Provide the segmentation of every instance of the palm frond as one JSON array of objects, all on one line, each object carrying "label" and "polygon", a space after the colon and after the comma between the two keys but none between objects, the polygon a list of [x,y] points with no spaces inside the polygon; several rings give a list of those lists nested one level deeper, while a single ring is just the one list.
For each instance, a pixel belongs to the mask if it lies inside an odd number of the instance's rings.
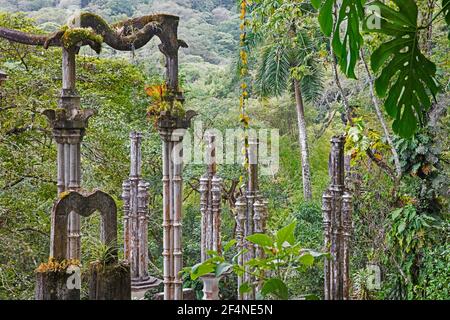
[{"label": "palm frond", "polygon": [[324,74],[322,66],[316,62],[312,57],[306,61],[306,65],[309,67],[310,72],[302,77],[301,82],[300,81],[303,96],[306,101],[313,102],[317,101],[321,96],[323,89],[323,84]]},{"label": "palm frond", "polygon": [[260,61],[257,68],[255,83],[257,91],[261,96],[280,96],[288,87],[288,82],[291,65],[289,57],[289,50],[282,44],[272,43],[263,47],[260,58]]}]

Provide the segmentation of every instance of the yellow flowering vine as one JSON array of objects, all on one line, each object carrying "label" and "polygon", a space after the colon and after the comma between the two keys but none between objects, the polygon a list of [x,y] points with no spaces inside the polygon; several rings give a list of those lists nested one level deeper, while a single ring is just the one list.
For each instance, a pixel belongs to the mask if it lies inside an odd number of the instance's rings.
[{"label": "yellow flowering vine", "polygon": [[240,26],[241,33],[240,34],[240,50],[241,70],[240,68],[241,83],[240,90],[241,88],[240,105],[240,121],[243,127],[244,131],[244,145],[243,154],[245,155],[244,159],[244,167],[248,169],[248,139],[249,117],[246,111],[246,107],[248,103],[249,94],[248,93],[248,85],[246,81],[248,73],[248,49],[246,41],[247,35],[247,28],[248,24],[247,17],[247,7],[250,3],[250,0],[241,0],[240,7],[241,8],[240,21],[241,21]]}]

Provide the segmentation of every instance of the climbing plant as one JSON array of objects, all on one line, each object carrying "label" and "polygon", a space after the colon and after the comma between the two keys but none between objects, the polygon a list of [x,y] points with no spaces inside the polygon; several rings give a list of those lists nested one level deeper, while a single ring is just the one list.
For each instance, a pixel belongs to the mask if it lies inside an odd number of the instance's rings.
[{"label": "climbing plant", "polygon": [[[416,132],[418,127],[424,125],[424,114],[430,107],[440,89],[436,76],[436,65],[422,53],[419,44],[419,33],[427,29],[436,18],[443,13],[448,24],[450,24],[450,1],[442,0],[442,8],[432,20],[421,26],[418,20],[419,11],[415,0],[392,0],[393,5],[387,5],[380,1],[376,1],[368,3],[364,0],[343,0],[340,7],[337,0],[311,0],[312,5],[319,10],[318,18],[323,33],[327,36],[332,38],[331,46],[343,73],[351,78],[356,78],[355,69],[363,39],[361,31],[380,33],[390,38],[384,42],[372,53],[371,60],[372,70],[379,75],[375,82],[377,95],[381,98],[385,98],[385,108],[388,114],[394,119],[393,128],[394,132],[405,138],[409,138]],[[364,6],[371,13],[365,17]],[[342,27],[345,21],[346,27]]]}]

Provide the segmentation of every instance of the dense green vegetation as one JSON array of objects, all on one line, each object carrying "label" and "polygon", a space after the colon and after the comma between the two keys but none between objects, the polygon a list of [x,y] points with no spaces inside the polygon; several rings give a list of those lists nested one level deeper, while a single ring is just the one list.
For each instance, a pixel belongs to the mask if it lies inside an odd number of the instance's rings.
[{"label": "dense green vegetation", "polygon": [[[274,242],[277,232],[288,224],[295,238],[288,240],[299,247],[322,251],[321,196],[328,184],[329,139],[334,135],[347,133],[346,151],[350,168],[349,185],[354,195],[354,229],[351,266],[353,297],[359,299],[450,299],[449,206],[448,100],[449,70],[447,24],[440,10],[448,1],[406,1],[410,6],[400,7],[407,16],[412,12],[411,2],[418,4],[418,14],[405,29],[390,32],[365,32],[359,0],[345,1],[352,9],[333,17],[333,1],[257,0],[249,8],[249,35],[244,45],[249,58],[249,114],[251,127],[276,128],[280,130],[280,170],[276,175],[261,177],[261,191],[270,200],[269,239]],[[56,107],[61,83],[60,50],[29,47],[0,40],[0,66],[10,77],[1,87],[0,122],[0,299],[29,299],[33,297],[34,269],[48,258],[51,207],[56,195],[56,148],[42,110]],[[82,147],[83,189],[99,188],[113,195],[120,207],[121,183],[128,175],[129,131],[144,131],[144,178],[150,183],[149,238],[151,270],[157,277],[162,275],[162,215],[160,138],[146,114],[149,102],[144,89],[146,85],[160,82],[165,64],[154,40],[136,53],[119,53],[105,47],[99,56],[84,47],[77,59],[78,88],[83,107],[95,109],[99,114],[92,118]],[[170,1],[136,0],[81,0],[82,9],[102,15],[110,22],[160,11],[181,16],[179,37],[190,45],[180,55],[182,87],[186,97],[186,108],[198,111],[204,126],[222,130],[239,127],[239,8],[233,0],[174,0]],[[24,1],[0,0],[0,26],[38,33],[57,31],[80,1]],[[205,167],[189,164],[184,170],[185,190],[183,232],[185,266],[193,266],[200,261],[200,222],[199,199],[195,186]],[[320,259],[314,266],[307,256],[296,262],[296,272],[281,273],[284,283],[278,294],[262,294],[267,298],[296,298],[310,294],[323,297],[323,273]],[[424,68],[419,82],[403,67],[407,101],[393,103],[399,96],[398,86],[386,65],[405,63],[386,44],[400,42],[406,32],[417,41],[409,45],[422,52],[415,68]],[[97,217],[83,220],[83,261],[93,260],[99,253]],[[240,184],[243,168],[239,165],[223,165],[218,168],[227,188]],[[234,218],[229,203],[225,202],[223,211],[222,234],[224,243],[234,238]],[[382,272],[381,288],[367,288],[367,265],[378,265]],[[236,279],[232,275],[222,282],[223,299],[236,297]],[[348,20],[354,22],[346,31],[349,38],[341,39],[338,27]],[[199,282],[186,274],[185,285],[201,289]],[[237,252],[231,248],[220,262],[230,259]],[[431,81],[427,74],[436,77],[440,90]],[[394,14],[386,24],[402,17]],[[305,164],[310,176],[305,183]],[[394,55],[391,63],[388,59],[386,52]],[[301,126],[299,110],[304,112]],[[398,104],[408,111],[397,109]]]}]

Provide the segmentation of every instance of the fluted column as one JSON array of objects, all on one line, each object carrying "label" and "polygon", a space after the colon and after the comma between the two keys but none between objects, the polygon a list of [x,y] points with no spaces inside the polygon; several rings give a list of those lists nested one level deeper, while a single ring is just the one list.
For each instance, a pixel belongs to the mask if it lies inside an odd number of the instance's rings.
[{"label": "fluted column", "polygon": [[[182,161],[182,142],[184,131],[178,130],[172,134],[173,148],[172,153],[173,175],[173,199],[172,222],[172,232],[171,236],[173,240],[173,268],[172,275],[174,287],[174,300],[183,300],[182,291],[182,279],[180,273],[183,265],[182,254],[182,197],[182,189],[183,185],[182,174],[182,170],[183,166]],[[179,149],[180,154],[176,154]]]},{"label": "fluted column", "polygon": [[[236,231],[238,242],[239,250],[246,249],[246,253],[240,256],[238,263],[243,267],[249,261],[255,258],[262,258],[264,254],[262,249],[250,242],[246,240],[247,236],[257,233],[264,233],[266,230],[266,225],[268,217],[268,202],[260,194],[258,188],[258,155],[259,143],[256,138],[250,137],[248,141],[249,145],[248,150],[248,158],[249,162],[248,171],[248,178],[246,190],[243,196],[238,198],[236,205]],[[238,288],[245,282],[252,287],[251,291],[243,294],[239,293],[238,296],[240,300],[252,300],[256,298],[256,291],[261,288],[261,283],[256,283],[256,277],[251,274],[255,271],[246,265],[244,274],[238,278]]]},{"label": "fluted column", "polygon": [[163,225],[162,223],[163,231],[163,266],[164,300],[173,300],[172,291],[171,266],[172,251],[171,250],[172,246],[170,237],[171,233],[171,198],[170,160],[171,146],[170,138],[171,132],[169,129],[160,127],[159,131],[162,141],[162,152],[163,168],[162,172],[163,176],[162,180],[163,184]]},{"label": "fluted column", "polygon": [[208,160],[207,171],[200,179],[200,208],[202,216],[201,221],[201,258],[203,262],[208,258],[206,253],[210,250],[217,251],[220,255],[221,249],[221,239],[220,232],[221,220],[220,216],[221,212],[221,191],[222,179],[216,175],[215,148],[215,137],[211,135],[206,136],[207,144],[207,155]]},{"label": "fluted column", "polygon": [[130,190],[131,186],[129,180],[123,181],[122,188],[123,211],[124,215],[124,255],[127,260],[130,256],[131,254],[130,235],[130,222],[131,217],[130,206]]},{"label": "fluted column", "polygon": [[352,230],[352,195],[347,191],[342,195],[343,201],[342,213],[343,229],[343,236],[342,243],[343,247],[342,252],[342,263],[343,285],[343,299],[348,300],[350,296],[350,277],[349,279],[350,272],[349,268],[350,258],[350,245]]},{"label": "fluted column", "polygon": [[[323,196],[322,206],[323,218],[324,240],[324,251],[326,252],[330,251],[331,245],[331,205],[332,197],[330,193],[326,191]],[[329,259],[324,262],[324,273],[325,277],[324,282],[324,295],[326,300],[329,300],[331,291],[330,292],[331,282],[330,274],[331,272],[331,263]]]},{"label": "fluted column", "polygon": [[208,190],[209,190],[208,186],[209,178],[207,173],[200,178],[200,185],[199,189],[200,195],[200,201],[201,223],[201,261],[205,261],[207,258],[207,241],[206,237],[208,225]]},{"label": "fluted column", "polygon": [[[238,249],[238,253],[243,251],[245,246],[245,233],[244,226],[246,218],[246,198],[241,196],[237,198],[235,205],[236,215],[236,236]],[[238,275],[238,281],[237,279],[238,289],[238,296],[239,300],[243,300],[244,296],[239,290],[241,286],[245,281],[245,277],[242,275]],[[238,265],[243,266],[245,261],[243,253],[238,256]]]},{"label": "fluted column", "polygon": [[211,215],[212,213],[212,242],[211,246],[212,250],[216,251],[221,255],[221,234],[220,230],[221,226],[221,187],[222,179],[215,175],[213,175],[211,182],[212,206]]},{"label": "fluted column", "polygon": [[130,132],[130,175],[128,180],[124,181],[123,186],[122,198],[124,202],[124,252],[126,258],[130,264],[132,291],[134,296],[138,297],[145,293],[149,288],[156,286],[160,283],[160,280],[150,276],[148,270],[148,204],[148,185],[142,178],[142,154],[141,150],[142,138],[142,134],[137,132]]},{"label": "fluted column", "polygon": [[[95,112],[91,110],[82,110],[80,106],[80,98],[76,90],[76,85],[75,58],[78,48],[75,47],[69,48],[63,48],[62,71],[62,88],[59,103],[59,108],[56,110],[45,110],[44,114],[48,119],[53,131],[53,135],[57,145],[57,189],[59,195],[67,191],[79,191],[81,183],[81,143],[88,124],[88,120]],[[81,252],[80,216],[72,212],[69,215],[67,229],[67,258],[72,259],[80,260]]]},{"label": "fluted column", "polygon": [[183,300],[182,281],[180,273],[183,265],[182,254],[182,188],[183,152],[182,141],[186,130],[190,125],[190,120],[196,114],[188,110],[184,118],[171,115],[170,112],[161,112],[158,124],[159,133],[162,140],[163,176],[163,238],[164,284],[164,300]]},{"label": "fluted column", "polygon": [[331,180],[329,188],[324,192],[322,205],[325,246],[325,250],[330,252],[330,259],[326,261],[324,269],[325,285],[325,299],[334,300],[344,300],[349,299],[349,287],[350,283],[349,274],[349,264],[351,228],[351,217],[352,205],[350,193],[345,189],[344,180],[345,175],[344,152],[345,138],[342,136],[332,137],[331,144],[331,151],[329,165],[329,172]]}]

